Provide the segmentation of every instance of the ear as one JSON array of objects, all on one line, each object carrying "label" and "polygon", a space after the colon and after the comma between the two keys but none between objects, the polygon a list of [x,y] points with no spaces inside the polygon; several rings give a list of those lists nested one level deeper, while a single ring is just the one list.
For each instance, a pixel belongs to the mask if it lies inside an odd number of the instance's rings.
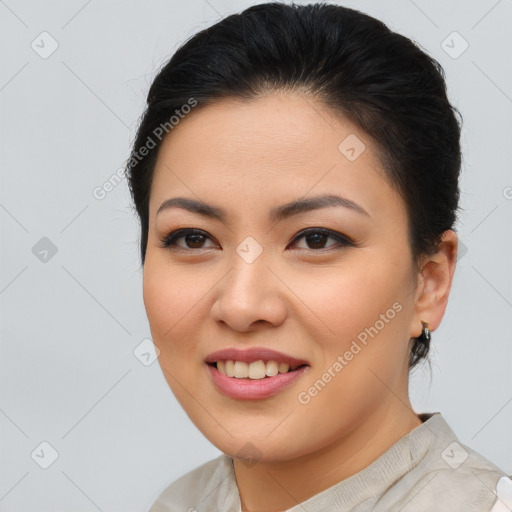
[{"label": "ear", "polygon": [[457,262],[458,239],[457,234],[452,230],[447,230],[443,234],[438,253],[424,258],[421,265],[421,269],[417,277],[417,287],[415,293],[415,311],[410,329],[410,337],[417,337],[421,335],[422,329],[421,320],[429,323],[428,327],[432,332],[439,327],[445,311]]}]

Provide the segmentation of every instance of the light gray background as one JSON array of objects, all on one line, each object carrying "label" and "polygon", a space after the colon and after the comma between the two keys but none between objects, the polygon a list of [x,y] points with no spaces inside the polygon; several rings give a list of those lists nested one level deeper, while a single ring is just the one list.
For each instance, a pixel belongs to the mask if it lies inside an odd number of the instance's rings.
[{"label": "light gray background", "polygon": [[[100,201],[92,193],[120,169],[126,160],[149,85],[158,68],[186,38],[227,14],[259,2],[217,0],[163,1],[0,1],[1,196],[0,201],[1,240],[0,475],[0,510],[6,512],[146,511],[163,488],[180,475],[221,453],[196,430],[175,400],[156,362],[146,367],[133,352],[151,334],[143,308],[138,246],[138,230],[125,179]],[[463,146],[465,154],[462,183],[461,254],[444,323],[433,335],[433,380],[425,368],[411,378],[412,402],[417,412],[441,411],[461,440],[512,474],[512,328],[512,281],[511,260],[512,178],[510,156],[512,126],[511,1],[358,0],[342,2],[382,19],[393,29],[416,40],[446,68],[450,98],[464,116]],[[39,466],[51,462],[51,449],[40,443],[49,442],[59,456],[47,470]],[[457,31],[470,46],[455,59],[464,42],[451,32]],[[59,44],[56,52],[47,57],[52,41],[44,30]],[[58,251],[45,254],[48,243],[47,237]]]}]

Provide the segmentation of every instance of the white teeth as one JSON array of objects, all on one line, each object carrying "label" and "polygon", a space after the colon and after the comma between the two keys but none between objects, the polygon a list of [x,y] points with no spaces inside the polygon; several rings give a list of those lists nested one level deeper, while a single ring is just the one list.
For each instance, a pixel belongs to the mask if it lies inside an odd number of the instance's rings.
[{"label": "white teeth", "polygon": [[280,374],[281,373],[287,373],[289,369],[289,364],[287,363],[280,363],[278,369]]},{"label": "white teeth", "polygon": [[239,378],[247,378],[249,374],[249,368],[247,363],[239,361],[234,362],[234,377]]},{"label": "white teeth", "polygon": [[240,361],[226,360],[222,360],[217,362],[217,369],[221,374],[237,378],[247,378],[256,380],[265,378],[266,376],[271,377],[275,376],[279,373],[287,373],[290,369],[290,365],[287,363],[278,363],[272,360],[265,363],[262,359],[254,362],[248,363]]},{"label": "white teeth", "polygon": [[266,374],[266,366],[264,362],[265,361],[260,360],[260,361],[253,362],[249,364],[248,369],[248,377],[251,379],[260,379],[265,378]]},{"label": "white teeth", "polygon": [[[235,361],[229,360],[225,362],[225,369],[226,375],[230,377],[234,377],[234,362]],[[219,371],[222,371],[219,369],[218,367]]]},{"label": "white teeth", "polygon": [[274,376],[278,374],[279,372],[279,366],[277,362],[275,361],[268,361],[266,365],[266,375],[270,376]]}]

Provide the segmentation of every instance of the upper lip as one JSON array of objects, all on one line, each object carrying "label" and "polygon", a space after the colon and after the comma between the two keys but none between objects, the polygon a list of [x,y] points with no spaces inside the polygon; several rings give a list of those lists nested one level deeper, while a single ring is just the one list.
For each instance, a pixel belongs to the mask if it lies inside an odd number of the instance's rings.
[{"label": "upper lip", "polygon": [[220,360],[227,360],[240,361],[249,363],[261,360],[266,362],[271,361],[275,361],[278,363],[288,363],[292,367],[297,367],[305,364],[309,365],[306,360],[293,357],[289,355],[270,349],[262,347],[247,348],[249,349],[228,348],[210,353],[205,359],[205,363],[214,363]]}]

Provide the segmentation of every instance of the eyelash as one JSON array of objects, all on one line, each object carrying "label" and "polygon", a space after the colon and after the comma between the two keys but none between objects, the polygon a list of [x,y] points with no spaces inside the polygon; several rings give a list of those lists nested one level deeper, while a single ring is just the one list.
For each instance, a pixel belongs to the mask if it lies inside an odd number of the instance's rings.
[{"label": "eyelash", "polygon": [[[323,228],[309,228],[300,232],[292,239],[291,244],[295,243],[302,238],[306,237],[311,234],[322,234],[337,241],[337,244],[325,248],[317,249],[299,249],[311,253],[324,252],[343,247],[356,246],[355,242],[349,238],[334,231]],[[205,231],[193,228],[184,228],[173,231],[161,240],[159,247],[175,251],[198,251],[210,248],[185,248],[176,245],[176,241],[188,235],[200,235],[212,239]]]}]

